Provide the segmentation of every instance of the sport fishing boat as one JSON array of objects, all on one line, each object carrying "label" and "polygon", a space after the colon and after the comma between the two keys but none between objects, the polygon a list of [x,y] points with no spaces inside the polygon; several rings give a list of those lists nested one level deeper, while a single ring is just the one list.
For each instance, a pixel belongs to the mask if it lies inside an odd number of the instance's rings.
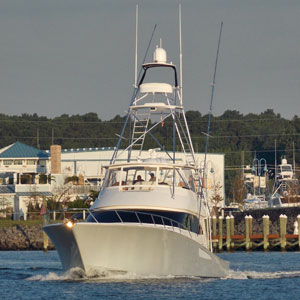
[{"label": "sport fishing boat", "polygon": [[[113,272],[126,272],[143,276],[180,276],[223,277],[228,274],[228,263],[215,256],[212,252],[210,224],[210,212],[202,185],[201,172],[198,168],[183,106],[182,91],[182,74],[178,80],[176,66],[168,61],[166,52],[160,45],[155,49],[153,62],[142,64],[142,75],[136,79],[135,89],[121,133],[110,163],[106,168],[106,175],[99,196],[90,209],[88,219],[83,222],[68,221],[63,224],[52,224],[42,227],[52,241],[59,255],[64,269],[79,267],[87,272],[107,270]],[[173,78],[172,82],[147,82],[148,73],[154,70],[170,71]],[[156,135],[163,125],[171,128],[172,145],[170,150]],[[148,157],[141,155],[148,138],[154,140],[158,148],[148,150]],[[184,160],[178,159],[175,151],[179,146],[186,156]],[[126,153],[126,161],[120,159]],[[180,68],[182,68],[182,63],[180,58]]]},{"label": "sport fishing boat", "polygon": [[274,185],[275,190],[268,200],[269,207],[281,207],[300,206],[299,186],[299,182],[295,174],[295,171],[292,165],[288,163],[286,158],[282,158],[281,163],[277,167]]}]

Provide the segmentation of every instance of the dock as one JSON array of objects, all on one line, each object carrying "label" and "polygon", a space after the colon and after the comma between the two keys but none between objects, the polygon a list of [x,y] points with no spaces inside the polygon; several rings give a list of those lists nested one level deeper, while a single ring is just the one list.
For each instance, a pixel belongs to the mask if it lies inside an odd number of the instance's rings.
[{"label": "dock", "polygon": [[253,233],[253,219],[251,215],[246,215],[244,219],[245,221],[245,234],[235,234],[235,220],[234,216],[228,216],[225,218],[221,217],[217,218],[212,216],[212,244],[214,252],[242,250],[251,251],[255,250],[262,251],[286,251],[290,250],[295,251],[300,251],[300,236],[298,230],[298,224],[300,224],[300,215],[297,216],[297,221],[295,221],[294,232],[292,233],[287,233],[287,216],[283,214],[279,216],[279,232],[275,234],[270,232],[270,219],[268,215],[264,215],[262,218],[262,233]]}]

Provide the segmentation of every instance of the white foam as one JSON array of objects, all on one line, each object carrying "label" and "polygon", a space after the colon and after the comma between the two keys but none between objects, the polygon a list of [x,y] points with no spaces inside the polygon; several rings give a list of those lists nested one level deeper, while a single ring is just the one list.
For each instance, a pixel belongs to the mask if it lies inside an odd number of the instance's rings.
[{"label": "white foam", "polygon": [[62,274],[57,274],[53,272],[51,272],[46,275],[36,275],[29,278],[28,279],[28,280],[45,281],[55,281],[74,280],[81,280],[86,277],[85,272],[80,268],[74,268]]},{"label": "white foam", "polygon": [[258,279],[274,279],[287,278],[291,278],[300,277],[300,271],[288,271],[266,272],[246,271],[236,271],[230,270],[229,275],[225,278],[223,279],[235,279],[239,280]]},{"label": "white foam", "polygon": [[[45,275],[36,275],[29,278],[26,280],[47,281],[105,281],[109,280],[118,281],[134,280],[161,279],[175,279],[179,277],[167,275],[169,276],[144,275],[138,275],[134,273],[120,271],[116,271],[104,269],[100,270],[92,270],[86,273],[80,268],[73,268],[61,274],[51,272]],[[221,279],[226,280],[238,280],[261,279],[270,279],[291,278],[300,277],[300,271],[285,271],[269,272],[245,271],[238,271],[230,270],[228,276]],[[181,278],[187,278],[194,279],[198,280],[199,278],[192,276],[190,277],[180,277]]]},{"label": "white foam", "polygon": [[26,280],[47,281],[90,281],[113,280],[129,280],[152,279],[172,279],[176,277],[170,275],[166,276],[146,275],[138,275],[134,273],[120,271],[106,270],[108,269],[98,270],[91,270],[87,273],[80,268],[73,268],[61,274],[57,274],[53,272],[51,272],[45,275],[36,275],[29,278]]}]

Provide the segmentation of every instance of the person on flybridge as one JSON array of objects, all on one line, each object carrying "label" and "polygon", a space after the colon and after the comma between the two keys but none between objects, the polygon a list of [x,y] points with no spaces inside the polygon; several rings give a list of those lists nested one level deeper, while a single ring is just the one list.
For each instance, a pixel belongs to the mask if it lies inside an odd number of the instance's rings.
[{"label": "person on flybridge", "polygon": [[155,178],[154,173],[150,173],[150,180],[148,181],[156,181],[156,176]]},{"label": "person on flybridge", "polygon": [[144,181],[141,176],[142,175],[138,175],[136,180],[134,180],[133,184],[136,184],[138,182],[143,182]]}]

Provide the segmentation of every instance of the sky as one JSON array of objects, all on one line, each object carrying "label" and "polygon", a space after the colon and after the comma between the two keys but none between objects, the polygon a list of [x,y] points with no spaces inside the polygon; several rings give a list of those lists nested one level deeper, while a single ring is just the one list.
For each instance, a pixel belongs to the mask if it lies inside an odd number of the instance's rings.
[{"label": "sky", "polygon": [[[153,51],[160,38],[168,56],[168,60],[178,65],[178,0],[0,0],[0,112],[11,115],[26,113],[51,117],[96,112],[102,120],[112,119],[117,114],[124,115],[129,103],[134,83],[135,28],[135,5],[139,3],[139,37],[138,58],[141,63],[155,23],[157,28],[147,61],[151,61]],[[217,44],[221,21],[224,22],[216,82],[213,110],[213,115],[220,115],[227,110],[237,110],[244,114],[253,113],[260,113],[270,108],[286,118],[291,118],[295,115],[300,115],[300,0],[182,0],[183,80],[183,102],[186,110],[197,110],[204,114],[208,112]]]}]

